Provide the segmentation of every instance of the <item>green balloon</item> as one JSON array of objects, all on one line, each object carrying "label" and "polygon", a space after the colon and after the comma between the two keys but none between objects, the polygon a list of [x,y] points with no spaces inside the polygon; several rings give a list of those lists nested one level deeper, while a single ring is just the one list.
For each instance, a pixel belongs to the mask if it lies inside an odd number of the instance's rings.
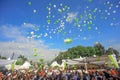
[{"label": "green balloon", "polygon": [[28,5],[31,5],[32,3],[33,2],[28,2]]},{"label": "green balloon", "polygon": [[49,6],[52,6],[51,2],[50,4],[49,2]]},{"label": "green balloon", "polygon": [[91,27],[88,27],[88,30],[91,30]]},{"label": "green balloon", "polygon": [[38,50],[36,49],[38,48],[34,48],[34,51]]},{"label": "green balloon", "polygon": [[70,38],[68,38],[63,41],[66,43],[72,43],[72,39]]},{"label": "green balloon", "polygon": [[34,53],[34,56],[37,56],[37,53]]},{"label": "green balloon", "polygon": [[77,17],[75,20],[77,24],[79,20],[79,19]]},{"label": "green balloon", "polygon": [[89,0],[87,1],[92,2],[94,0]]}]

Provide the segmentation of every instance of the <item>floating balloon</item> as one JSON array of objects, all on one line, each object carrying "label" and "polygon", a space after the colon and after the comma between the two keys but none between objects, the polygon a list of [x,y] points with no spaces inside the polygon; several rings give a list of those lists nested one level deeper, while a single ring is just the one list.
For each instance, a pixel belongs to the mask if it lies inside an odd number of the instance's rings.
[{"label": "floating balloon", "polygon": [[94,0],[89,0],[87,1],[92,2]]},{"label": "floating balloon", "polygon": [[54,8],[56,8],[56,5],[53,5]]},{"label": "floating balloon", "polygon": [[37,56],[37,53],[34,53],[34,56]]},{"label": "floating balloon", "polygon": [[59,5],[62,6],[62,3]]},{"label": "floating balloon", "polygon": [[47,20],[47,22],[49,25],[51,21],[49,20]]},{"label": "floating balloon", "polygon": [[28,2],[28,5],[31,5],[32,3],[33,2]]},{"label": "floating balloon", "polygon": [[31,35],[34,35],[34,32],[32,30]]},{"label": "floating balloon", "polygon": [[34,9],[33,12],[36,13],[37,11],[38,10]]},{"label": "floating balloon", "polygon": [[91,30],[91,27],[88,27],[88,30]]},{"label": "floating balloon", "polygon": [[68,38],[63,40],[65,41],[63,42],[68,43],[72,43],[72,39],[70,38]]},{"label": "floating balloon", "polygon": [[49,6],[52,6],[51,2],[50,4],[49,2]]},{"label": "floating balloon", "polygon": [[62,13],[62,10],[60,9],[58,9],[58,12]]},{"label": "floating balloon", "polygon": [[34,51],[38,50],[36,49],[38,48],[34,48]]},{"label": "floating balloon", "polygon": [[95,8],[93,12],[96,13],[97,12],[97,8]]}]

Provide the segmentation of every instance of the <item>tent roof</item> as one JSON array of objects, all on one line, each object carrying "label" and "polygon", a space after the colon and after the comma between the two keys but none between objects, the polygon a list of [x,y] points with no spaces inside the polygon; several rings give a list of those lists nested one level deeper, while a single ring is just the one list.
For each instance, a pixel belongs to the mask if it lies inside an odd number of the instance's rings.
[{"label": "tent roof", "polygon": [[13,63],[15,60],[6,60],[0,59],[0,67]]},{"label": "tent roof", "polygon": [[52,67],[59,66],[57,67],[61,66],[55,61],[51,64]]},{"label": "tent roof", "polygon": [[28,69],[31,65],[27,60],[21,67],[20,65],[20,69]]}]

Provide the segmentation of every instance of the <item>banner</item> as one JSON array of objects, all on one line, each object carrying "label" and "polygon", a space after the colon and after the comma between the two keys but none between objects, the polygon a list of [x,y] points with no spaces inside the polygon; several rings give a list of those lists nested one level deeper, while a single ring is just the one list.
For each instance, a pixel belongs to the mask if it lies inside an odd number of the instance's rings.
[{"label": "banner", "polygon": [[115,54],[110,54],[112,55],[108,55],[109,58],[115,67],[115,68],[119,68],[119,66],[117,62],[117,60]]}]

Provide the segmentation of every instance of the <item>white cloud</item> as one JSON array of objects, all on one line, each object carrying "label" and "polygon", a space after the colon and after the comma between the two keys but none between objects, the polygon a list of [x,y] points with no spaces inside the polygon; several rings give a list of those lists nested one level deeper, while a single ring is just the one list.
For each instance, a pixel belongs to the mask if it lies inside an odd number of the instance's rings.
[{"label": "white cloud", "polygon": [[19,38],[17,37],[21,36],[21,34],[20,29],[14,26],[10,25],[4,25],[0,26],[0,31],[1,35],[5,36],[3,37],[12,38]]},{"label": "white cloud", "polygon": [[[21,54],[30,59],[36,59],[43,58],[48,61],[49,61],[55,57],[55,55],[60,54],[58,53],[62,50],[56,49],[49,49],[49,46],[44,44],[44,41],[42,40],[33,40],[35,39],[28,40],[28,38],[23,35],[24,30],[24,28],[23,27],[19,28],[21,27],[18,27],[10,25],[2,25],[4,26],[0,26],[0,37],[1,35],[3,36],[8,40],[12,38],[12,41],[4,41],[0,42],[0,51],[1,55],[8,57],[12,57],[11,56],[14,51],[15,55],[15,59],[16,58]],[[33,56],[34,52],[34,48],[37,48],[37,51],[36,51],[38,55],[39,56],[34,57],[36,56]],[[21,28],[22,28],[23,28],[22,30]]]},{"label": "white cloud", "polygon": [[71,13],[67,13],[66,23],[67,22],[71,23],[77,16],[78,14],[78,12],[73,13],[72,11]]},{"label": "white cloud", "polygon": [[[47,46],[41,43],[39,45],[39,42],[33,41],[31,42],[33,43],[29,42],[25,43],[21,42],[23,43],[19,42],[0,42],[1,47],[0,45],[0,51],[1,55],[9,57],[11,57],[11,56],[14,51],[15,55],[14,57],[16,58],[21,54],[30,59],[37,59],[42,58],[48,61],[49,61],[55,57],[55,55],[56,55],[61,51],[57,49],[49,49],[46,47]],[[37,48],[36,53],[37,51],[38,56],[34,57],[36,56],[33,56],[34,52],[34,48]]]}]

